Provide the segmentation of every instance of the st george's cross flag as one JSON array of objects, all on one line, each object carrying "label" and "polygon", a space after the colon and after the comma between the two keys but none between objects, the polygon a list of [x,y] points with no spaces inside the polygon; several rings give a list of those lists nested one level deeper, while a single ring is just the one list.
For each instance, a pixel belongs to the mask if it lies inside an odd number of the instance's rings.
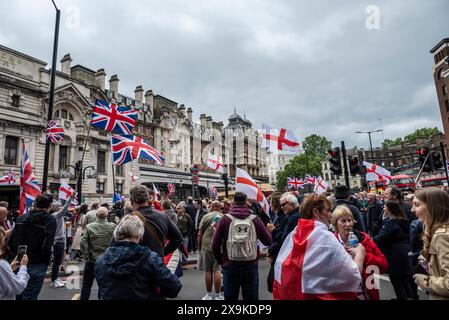
[{"label": "st george's cross flag", "polygon": [[153,184],[153,189],[155,200],[156,201],[158,201],[159,195],[160,197],[160,193],[159,191],[154,184],[153,182],[152,186]]},{"label": "st george's cross flag", "polygon": [[60,124],[59,124],[54,120],[49,120],[47,126],[47,139],[48,139],[52,142],[64,141],[64,131]]},{"label": "st george's cross flag", "polygon": [[132,135],[120,135],[112,134],[111,142],[112,148],[113,161],[114,165],[122,165],[127,163],[135,159],[144,158],[155,161],[159,165],[164,165],[165,159],[162,154],[150,145],[144,141],[139,137]]},{"label": "st george's cross flag", "polygon": [[34,175],[31,164],[26,147],[24,142],[22,142],[22,157],[21,161],[20,182],[19,214],[20,216],[28,212],[28,210],[34,202],[37,196],[41,194],[41,189],[39,185],[38,181]]},{"label": "st george's cross flag", "polygon": [[223,161],[221,156],[212,154],[213,153],[209,153],[208,158],[207,165],[210,169],[211,168],[219,173],[223,173],[224,171],[224,166]]},{"label": "st george's cross flag", "polygon": [[11,168],[6,175],[2,177],[0,177],[0,185],[15,185],[16,183],[15,174]]},{"label": "st george's cross flag", "polygon": [[300,144],[292,132],[284,128],[280,128],[272,127],[266,124],[262,124],[261,130],[263,139],[263,148],[269,148],[272,152],[280,151],[284,151],[296,153],[300,153]]},{"label": "st george's cross flag", "polygon": [[[58,196],[59,200],[63,200],[67,201],[75,192],[75,190],[65,181],[61,181],[59,189],[59,193]],[[78,203],[78,198],[77,194],[75,194],[71,203],[71,206],[76,206],[80,203]]]},{"label": "st george's cross flag", "polygon": [[305,181],[299,178],[293,178],[287,177],[288,190],[289,189],[304,189]]},{"label": "st george's cross flag", "polygon": [[391,172],[382,167],[375,164],[372,164],[364,161],[362,165],[366,167],[366,181],[389,181],[392,179],[391,176]]},{"label": "st george's cross flag", "polygon": [[134,175],[132,172],[128,172],[128,173],[130,176],[132,182],[135,182],[139,179],[138,176]]},{"label": "st george's cross flag", "polygon": [[132,134],[134,126],[135,126],[137,117],[137,111],[133,110],[129,107],[119,106],[114,103],[109,103],[103,100],[97,99],[95,103],[95,107],[93,111],[92,116],[91,125],[102,129],[109,132],[114,132],[120,134],[128,135]]},{"label": "st george's cross flag", "polygon": [[176,187],[174,183],[171,182],[167,184],[168,196],[170,196],[175,193],[176,189]]},{"label": "st george's cross flag", "polygon": [[357,292],[362,281],[360,272],[357,265],[339,242],[333,233],[329,232],[327,225],[319,221],[310,219],[299,219],[297,226],[286,238],[281,247],[274,266],[273,299],[278,300],[355,300]]},{"label": "st george's cross flag", "polygon": [[237,192],[241,192],[247,195],[247,198],[257,200],[266,214],[269,215],[269,204],[265,196],[257,184],[247,172],[237,167],[236,169],[235,190]]},{"label": "st george's cross flag", "polygon": [[314,187],[314,191],[315,193],[320,195],[320,194],[324,193],[327,189],[329,185],[321,176],[318,176],[315,183]]}]

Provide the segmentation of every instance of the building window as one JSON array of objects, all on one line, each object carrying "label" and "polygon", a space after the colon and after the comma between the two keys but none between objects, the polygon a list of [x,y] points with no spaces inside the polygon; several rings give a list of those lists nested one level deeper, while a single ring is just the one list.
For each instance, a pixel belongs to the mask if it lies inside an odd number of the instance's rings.
[{"label": "building window", "polygon": [[66,119],[67,119],[68,112],[66,111],[68,110],[63,110],[65,109],[61,110],[61,118]]},{"label": "building window", "polygon": [[55,117],[59,117],[60,115],[60,118],[68,120],[73,121],[73,115],[71,113],[64,109],[62,109],[55,112]]},{"label": "building window", "polygon": [[123,183],[116,183],[116,187],[115,191],[120,194],[123,194]]},{"label": "building window", "polygon": [[103,182],[97,182],[96,191],[97,194],[104,194],[105,192],[105,183]]},{"label": "building window", "polygon": [[106,152],[102,151],[98,151],[97,154],[97,172],[100,174],[105,174],[106,172]]},{"label": "building window", "polygon": [[11,106],[17,108],[19,108],[20,104],[20,95],[14,94],[13,93],[11,100],[12,98],[11,102]]},{"label": "building window", "polygon": [[449,100],[445,100],[445,106],[446,112],[449,112]]},{"label": "building window", "polygon": [[67,165],[68,157],[68,147],[66,146],[59,146],[59,170],[65,170]]},{"label": "building window", "polygon": [[448,90],[446,85],[445,84],[442,88],[442,93],[443,95],[447,95],[448,94]]},{"label": "building window", "polygon": [[58,109],[54,114],[55,119],[56,118],[59,118],[60,111]]},{"label": "building window", "polygon": [[124,169],[123,165],[116,165],[115,168],[116,168],[115,171],[116,175],[118,175],[122,176],[124,173]]},{"label": "building window", "polygon": [[5,145],[4,160],[4,164],[11,165],[16,165],[17,163],[18,148],[19,138],[10,136],[6,136]]}]

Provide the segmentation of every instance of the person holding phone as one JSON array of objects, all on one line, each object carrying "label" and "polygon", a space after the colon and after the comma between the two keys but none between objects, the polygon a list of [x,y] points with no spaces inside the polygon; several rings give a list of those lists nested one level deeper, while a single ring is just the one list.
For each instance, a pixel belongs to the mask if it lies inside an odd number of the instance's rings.
[{"label": "person holding phone", "polygon": [[[16,300],[16,295],[20,295],[26,288],[30,277],[27,272],[28,258],[25,251],[21,251],[25,253],[20,256],[18,255],[10,265],[5,258],[6,250],[6,231],[0,226],[0,300]],[[17,274],[13,273],[19,269]],[[22,248],[26,248],[26,246],[22,246]]]}]

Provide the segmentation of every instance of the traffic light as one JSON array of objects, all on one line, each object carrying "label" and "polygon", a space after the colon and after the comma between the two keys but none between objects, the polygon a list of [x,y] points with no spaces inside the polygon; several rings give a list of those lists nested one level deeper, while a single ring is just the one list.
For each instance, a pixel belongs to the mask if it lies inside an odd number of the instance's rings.
[{"label": "traffic light", "polygon": [[441,155],[439,152],[433,151],[431,155],[431,159],[433,170],[437,170],[443,168],[444,165],[442,159]]},{"label": "traffic light", "polygon": [[334,173],[336,175],[342,175],[343,171],[342,170],[341,160],[340,153],[340,148],[338,147],[335,148],[328,151],[330,166],[330,171]]},{"label": "traffic light", "polygon": [[427,159],[427,162],[426,159],[428,155],[429,155],[430,151],[428,147],[426,147],[424,148],[418,149],[417,154],[418,152],[419,157],[418,157],[420,164],[421,162],[421,167],[423,167],[423,171],[426,172],[430,172],[432,171],[432,167],[431,160]]},{"label": "traffic light", "polygon": [[351,175],[361,174],[361,170],[358,157],[354,157],[350,156],[348,157],[349,163],[349,170]]}]

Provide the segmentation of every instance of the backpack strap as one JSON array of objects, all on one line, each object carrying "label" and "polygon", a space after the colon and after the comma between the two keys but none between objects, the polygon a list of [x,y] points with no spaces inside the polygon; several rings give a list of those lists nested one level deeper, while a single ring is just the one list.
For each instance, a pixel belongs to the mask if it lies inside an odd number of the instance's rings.
[{"label": "backpack strap", "polygon": [[156,240],[160,247],[163,248],[164,248],[164,242],[161,238],[157,230],[152,221],[147,220],[140,212],[136,211],[133,213],[144,223],[145,229],[151,236],[154,240]]}]

